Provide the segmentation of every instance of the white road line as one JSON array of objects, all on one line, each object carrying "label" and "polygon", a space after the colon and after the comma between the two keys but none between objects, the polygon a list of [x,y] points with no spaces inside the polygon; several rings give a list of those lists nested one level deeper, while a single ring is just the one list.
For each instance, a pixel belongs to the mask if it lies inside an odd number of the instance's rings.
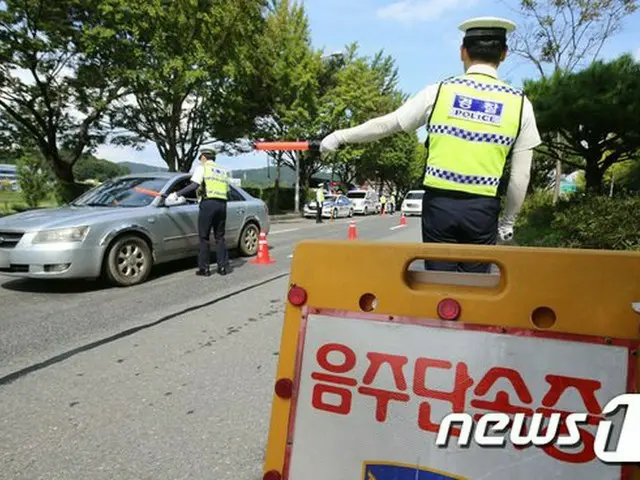
[{"label": "white road line", "polygon": [[390,230],[396,230],[402,228],[404,228],[408,225],[399,225],[397,226],[391,227]]},{"label": "white road line", "polygon": [[271,231],[270,234],[271,235],[279,234],[284,233],[292,232],[300,230],[300,228],[294,228],[292,229],[288,229],[275,231]]}]

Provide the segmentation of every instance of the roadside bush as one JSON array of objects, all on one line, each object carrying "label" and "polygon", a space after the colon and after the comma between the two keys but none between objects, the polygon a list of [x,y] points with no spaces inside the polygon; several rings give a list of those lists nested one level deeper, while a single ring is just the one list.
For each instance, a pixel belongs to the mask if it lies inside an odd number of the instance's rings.
[{"label": "roadside bush", "polygon": [[516,240],[519,245],[573,248],[616,250],[640,250],[640,197],[611,198],[602,196],[587,196],[577,195],[561,201],[554,208],[550,194],[545,193],[536,193],[528,198],[524,205],[516,227]]},{"label": "roadside bush", "polygon": [[35,208],[50,195],[49,181],[50,173],[43,159],[38,155],[33,155],[26,155],[19,159],[16,165],[18,181],[21,189],[23,198],[29,207]]}]

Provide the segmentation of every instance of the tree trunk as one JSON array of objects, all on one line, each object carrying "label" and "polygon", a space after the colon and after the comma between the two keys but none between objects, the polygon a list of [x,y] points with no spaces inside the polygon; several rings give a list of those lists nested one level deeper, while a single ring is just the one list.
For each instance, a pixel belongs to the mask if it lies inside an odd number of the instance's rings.
[{"label": "tree trunk", "polygon": [[587,192],[598,195],[602,193],[602,187],[604,174],[603,170],[599,168],[597,164],[588,161],[585,171],[586,188]]}]

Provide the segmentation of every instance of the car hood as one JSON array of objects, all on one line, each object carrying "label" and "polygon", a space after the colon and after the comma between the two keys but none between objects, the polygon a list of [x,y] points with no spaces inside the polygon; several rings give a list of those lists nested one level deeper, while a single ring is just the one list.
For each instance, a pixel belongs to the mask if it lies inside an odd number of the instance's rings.
[{"label": "car hood", "polygon": [[67,206],[65,207],[32,210],[0,218],[0,229],[12,229],[23,231],[35,231],[47,229],[64,228],[76,226],[89,225],[108,219],[129,218],[134,211],[139,212],[146,207],[134,208],[88,207],[79,207]]}]

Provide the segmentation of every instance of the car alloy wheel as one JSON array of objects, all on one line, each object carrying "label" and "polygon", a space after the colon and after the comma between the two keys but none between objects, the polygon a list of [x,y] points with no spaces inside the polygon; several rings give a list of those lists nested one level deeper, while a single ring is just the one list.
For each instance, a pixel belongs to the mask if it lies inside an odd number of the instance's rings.
[{"label": "car alloy wheel", "polygon": [[151,251],[144,239],[134,235],[127,235],[117,240],[111,247],[107,256],[106,269],[107,276],[112,283],[118,286],[132,286],[144,282],[147,278],[150,272],[152,265],[152,260]]},{"label": "car alloy wheel", "polygon": [[258,249],[259,237],[259,230],[257,226],[252,223],[248,223],[243,229],[240,238],[240,248],[242,255],[247,256],[252,256],[256,254]]}]

